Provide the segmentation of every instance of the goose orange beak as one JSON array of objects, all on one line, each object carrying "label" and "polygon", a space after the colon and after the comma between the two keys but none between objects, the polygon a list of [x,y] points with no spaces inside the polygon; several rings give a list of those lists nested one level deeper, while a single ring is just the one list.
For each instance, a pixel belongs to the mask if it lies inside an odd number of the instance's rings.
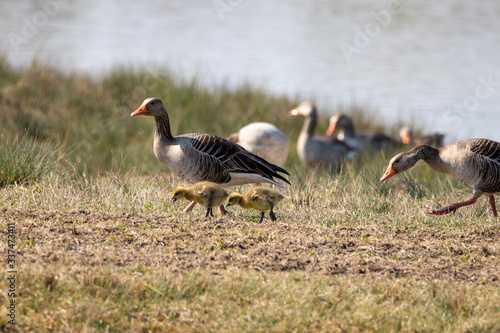
[{"label": "goose orange beak", "polygon": [[335,123],[331,123],[329,126],[329,127],[326,133],[328,136],[332,136],[335,131],[337,127],[337,124]]},{"label": "goose orange beak", "polygon": [[389,165],[389,166],[384,174],[380,180],[381,182],[387,180],[389,178],[390,178],[396,174],[396,173],[393,168],[392,165]]},{"label": "goose orange beak", "polygon": [[411,135],[407,134],[406,135],[402,137],[402,140],[403,144],[409,144],[410,142],[410,136]]},{"label": "goose orange beak", "polygon": [[135,111],[131,114],[131,116],[144,115],[148,113],[147,108],[146,110],[146,105],[143,105],[140,107]]},{"label": "goose orange beak", "polygon": [[290,110],[288,114],[291,116],[296,116],[301,114],[299,110],[296,108],[297,109]]}]

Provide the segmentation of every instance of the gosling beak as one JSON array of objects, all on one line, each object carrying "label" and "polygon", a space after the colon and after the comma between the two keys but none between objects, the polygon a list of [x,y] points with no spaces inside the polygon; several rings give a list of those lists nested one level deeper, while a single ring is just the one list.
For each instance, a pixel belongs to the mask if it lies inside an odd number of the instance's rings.
[{"label": "gosling beak", "polygon": [[326,133],[328,136],[332,136],[335,131],[337,127],[337,124],[335,123],[331,123],[329,126],[329,127]]},{"label": "gosling beak", "polygon": [[144,115],[145,115],[149,112],[147,110],[146,105],[143,105],[140,107],[135,111],[131,114],[131,116]]},{"label": "gosling beak", "polygon": [[231,203],[228,202],[224,204],[224,207],[228,207],[231,206]]},{"label": "gosling beak", "polygon": [[178,198],[172,197],[171,196],[170,201],[174,202],[178,200],[176,199]]},{"label": "gosling beak", "polygon": [[396,174],[396,172],[393,168],[392,165],[389,165],[389,166],[384,174],[380,180],[381,182],[387,180],[389,178],[390,178]]},{"label": "gosling beak", "polygon": [[301,114],[299,110],[297,108],[292,110],[291,110],[287,113],[291,116],[296,116]]}]

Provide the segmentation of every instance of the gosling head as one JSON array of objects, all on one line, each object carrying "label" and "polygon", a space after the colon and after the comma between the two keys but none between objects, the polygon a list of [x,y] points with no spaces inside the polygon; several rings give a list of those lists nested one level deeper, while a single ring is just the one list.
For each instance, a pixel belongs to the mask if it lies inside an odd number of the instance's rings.
[{"label": "gosling head", "polygon": [[241,194],[237,193],[232,193],[227,197],[227,201],[225,205],[225,207],[231,206],[232,205],[236,205],[240,204],[241,200],[243,196]]},{"label": "gosling head", "polygon": [[177,201],[176,200],[185,198],[186,193],[186,189],[184,187],[178,186],[173,191],[172,196],[170,200],[173,202]]}]

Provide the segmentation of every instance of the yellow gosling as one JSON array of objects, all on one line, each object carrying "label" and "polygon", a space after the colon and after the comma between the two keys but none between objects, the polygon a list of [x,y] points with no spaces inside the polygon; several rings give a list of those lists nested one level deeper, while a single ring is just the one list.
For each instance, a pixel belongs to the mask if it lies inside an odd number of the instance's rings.
[{"label": "yellow gosling", "polygon": [[240,205],[242,208],[247,209],[253,208],[261,212],[260,220],[259,223],[262,223],[264,217],[265,211],[269,210],[269,214],[272,221],[276,221],[276,217],[273,211],[274,206],[281,201],[284,197],[281,193],[275,190],[268,188],[261,187],[257,187],[250,190],[243,195],[237,193],[233,193],[228,196],[227,199],[226,207],[233,205]]},{"label": "yellow gosling", "polygon": [[186,199],[190,201],[193,201],[202,205],[207,209],[205,217],[213,216],[212,208],[219,206],[220,211],[223,216],[226,213],[223,204],[229,193],[224,188],[217,184],[212,182],[200,182],[188,187],[177,186],[174,190],[171,199],[172,203],[179,199]]}]

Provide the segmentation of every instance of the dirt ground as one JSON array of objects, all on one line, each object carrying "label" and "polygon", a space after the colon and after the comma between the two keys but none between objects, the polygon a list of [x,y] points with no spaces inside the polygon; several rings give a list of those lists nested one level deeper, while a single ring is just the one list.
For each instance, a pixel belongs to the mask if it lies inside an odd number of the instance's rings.
[{"label": "dirt ground", "polygon": [[500,230],[468,230],[446,231],[431,227],[415,230],[393,230],[383,227],[354,228],[343,226],[325,226],[278,222],[273,224],[266,218],[262,224],[246,222],[232,216],[206,220],[196,215],[177,217],[153,215],[124,214],[118,215],[93,213],[86,211],[61,212],[2,209],[0,213],[0,223],[16,221],[18,264],[41,263],[61,265],[102,266],[106,265],[156,267],[168,266],[175,270],[195,269],[199,268],[218,270],[232,269],[268,272],[287,271],[302,271],[318,274],[342,274],[358,276],[391,277],[413,277],[419,279],[445,279],[467,281],[486,284],[498,283],[500,275],[499,255],[500,249]]}]

